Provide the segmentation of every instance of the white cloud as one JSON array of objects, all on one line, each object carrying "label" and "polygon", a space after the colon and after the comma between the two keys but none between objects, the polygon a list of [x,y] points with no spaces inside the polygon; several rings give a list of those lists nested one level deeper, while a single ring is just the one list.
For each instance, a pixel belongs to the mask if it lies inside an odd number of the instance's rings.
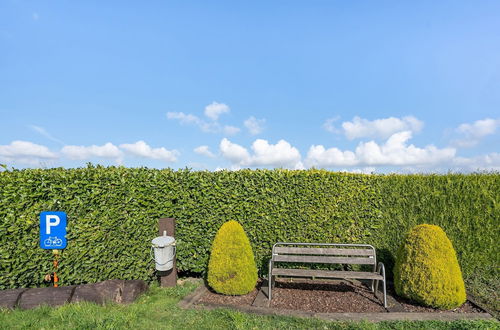
[{"label": "white cloud", "polygon": [[368,137],[373,138],[386,139],[396,133],[404,131],[419,132],[423,127],[423,122],[412,116],[400,118],[391,117],[382,119],[377,119],[372,121],[355,116],[352,121],[346,121],[341,124],[342,130],[336,129],[333,125],[335,118],[327,120],[323,126],[328,131],[338,133],[336,132],[341,132],[350,140],[358,138]]},{"label": "white cloud", "polygon": [[44,160],[55,159],[58,157],[57,154],[51,151],[45,146],[26,141],[21,141],[17,140],[12,142],[8,145],[0,145],[0,160],[8,162],[17,162],[29,164],[35,164],[42,159]]},{"label": "white cloud", "polygon": [[465,123],[460,125],[456,130],[457,133],[463,136],[463,138],[453,141],[454,145],[461,147],[471,147],[477,145],[481,139],[488,135],[491,135],[495,133],[497,128],[500,126],[500,119],[495,119],[487,118],[482,120],[478,120],[471,124]]},{"label": "white cloud", "polygon": [[135,156],[146,158],[161,160],[168,162],[173,162],[177,161],[178,151],[174,150],[168,150],[163,147],[157,148],[151,148],[148,144],[141,140],[136,142],[132,144],[121,144],[120,148],[124,150],[128,153]]},{"label": "white cloud", "polygon": [[403,131],[392,135],[384,144],[380,145],[373,141],[359,143],[354,151],[342,151],[336,148],[325,149],[321,144],[317,146],[313,145],[309,150],[306,160],[307,166],[328,167],[351,166],[391,166],[430,165],[452,161],[457,150],[453,148],[447,148],[439,149],[432,145],[421,148],[412,145],[408,145],[407,142],[412,136],[411,131]]},{"label": "white cloud", "polygon": [[256,135],[262,132],[264,128],[265,120],[266,119],[256,119],[256,118],[252,116],[245,120],[243,125],[247,128],[251,135]]},{"label": "white cloud", "polygon": [[233,165],[254,167],[257,166],[267,166],[282,167],[302,169],[301,156],[297,148],[291,146],[287,141],[281,140],[276,144],[269,144],[267,140],[258,139],[254,141],[251,148],[253,152],[252,156],[247,149],[224,138],[220,144],[220,149],[222,156],[230,161]]},{"label": "white cloud", "polygon": [[361,174],[372,174],[376,172],[376,168],[374,167],[365,167],[361,168],[347,169],[341,170],[341,172],[345,172]]},{"label": "white cloud", "polygon": [[294,167],[301,159],[300,152],[296,148],[291,146],[287,141],[283,140],[278,141],[278,143],[274,145],[268,143],[268,141],[261,139],[256,139],[252,145],[252,149],[254,152],[251,163],[253,165],[267,165],[288,167],[290,166]]},{"label": "white cloud", "polygon": [[240,132],[240,128],[233,126],[226,125],[223,129],[224,134],[229,135],[234,135]]},{"label": "white cloud", "polygon": [[337,148],[331,148],[327,149],[322,145],[312,145],[309,150],[305,161],[308,166],[323,167],[353,166],[358,165],[359,162],[354,152],[350,151],[342,151]]},{"label": "white cloud", "polygon": [[222,127],[216,122],[208,123],[204,121],[196,116],[191,114],[186,114],[182,112],[167,112],[167,119],[179,120],[180,124],[193,125],[198,126],[203,132],[212,133],[220,132]]},{"label": "white cloud", "polygon": [[29,125],[30,128],[48,139],[63,145],[65,144],[64,142],[58,139],[53,136],[47,131],[42,127],[41,127],[34,125]]},{"label": "white cloud", "polygon": [[227,105],[214,102],[205,108],[205,115],[213,120],[208,122],[194,115],[190,114],[186,114],[182,112],[167,112],[167,118],[173,120],[178,120],[181,124],[194,125],[198,127],[202,131],[206,133],[222,133],[226,135],[232,135],[237,134],[240,130],[240,128],[233,126],[227,125],[223,126],[217,121],[219,116],[223,113],[229,112],[229,108]]},{"label": "white cloud", "polygon": [[221,140],[219,147],[223,157],[236,164],[244,164],[248,163],[250,159],[250,155],[247,150],[243,147],[237,144],[232,143],[227,139],[225,138]]},{"label": "white cloud", "polygon": [[179,120],[182,124],[195,124],[200,125],[201,121],[197,116],[190,114],[185,114],[182,112],[168,112],[167,114],[167,118],[170,119],[175,119]]},{"label": "white cloud", "polygon": [[223,103],[212,102],[212,103],[206,106],[205,109],[204,114],[211,119],[215,121],[219,119],[217,118],[222,114],[231,112],[230,111],[230,107]]},{"label": "white cloud", "polygon": [[102,158],[114,159],[120,163],[123,155],[117,146],[113,145],[113,144],[109,142],[101,146],[94,145],[88,146],[80,146],[70,145],[64,146],[61,150],[62,154],[71,159],[76,160],[82,160],[91,158],[95,157]]},{"label": "white cloud", "polygon": [[372,141],[365,143],[360,143],[356,149],[356,153],[361,163],[371,165],[408,165],[435,164],[451,160],[455,156],[456,150],[453,148],[447,148],[439,149],[432,145],[421,148],[406,143],[412,136],[411,131],[403,131],[392,135],[383,145],[379,145]]},{"label": "white cloud", "polygon": [[218,167],[214,170],[215,172],[222,171],[236,171],[241,170],[241,166],[237,165],[232,165],[229,167]]},{"label": "white cloud", "polygon": [[333,124],[341,118],[338,116],[335,117],[327,119],[323,125],[323,128],[328,132],[337,134],[341,133],[341,131],[337,129]]},{"label": "white cloud", "polygon": [[500,153],[493,153],[472,157],[470,158],[458,157],[453,160],[454,169],[458,171],[500,171]]},{"label": "white cloud", "polygon": [[203,146],[196,147],[194,150],[195,153],[211,158],[214,158],[215,156],[209,149],[209,147],[205,145],[201,145]]},{"label": "white cloud", "polygon": [[293,167],[292,169],[297,170],[304,170],[306,169],[303,163],[301,162],[303,161],[298,161]]}]

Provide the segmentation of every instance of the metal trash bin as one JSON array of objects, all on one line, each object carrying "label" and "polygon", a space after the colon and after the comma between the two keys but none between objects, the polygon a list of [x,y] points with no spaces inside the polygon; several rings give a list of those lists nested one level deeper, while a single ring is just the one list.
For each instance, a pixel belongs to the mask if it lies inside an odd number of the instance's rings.
[{"label": "metal trash bin", "polygon": [[167,235],[166,231],[164,231],[162,236],[157,237],[152,240],[151,252],[155,254],[152,257],[155,263],[156,270],[161,271],[167,271],[173,268],[174,261],[176,252],[176,242],[175,238]]}]

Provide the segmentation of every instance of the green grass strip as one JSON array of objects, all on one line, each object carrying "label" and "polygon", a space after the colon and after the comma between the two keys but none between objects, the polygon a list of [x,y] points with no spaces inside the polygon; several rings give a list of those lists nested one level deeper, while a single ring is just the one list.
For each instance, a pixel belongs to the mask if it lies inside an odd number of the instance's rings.
[{"label": "green grass strip", "polygon": [[265,316],[248,314],[228,309],[206,310],[184,310],[178,307],[177,303],[196,288],[197,284],[187,283],[182,286],[178,286],[174,288],[161,288],[153,286],[148,293],[139,298],[135,303],[128,305],[109,304],[104,306],[87,303],[70,304],[56,308],[51,308],[46,306],[31,310],[0,310],[0,329],[125,329],[130,328],[143,329],[295,329],[427,329],[500,329],[499,323],[495,321],[455,321],[451,322],[437,321],[396,321],[375,323],[365,322],[331,322],[313,319],[279,316]]}]

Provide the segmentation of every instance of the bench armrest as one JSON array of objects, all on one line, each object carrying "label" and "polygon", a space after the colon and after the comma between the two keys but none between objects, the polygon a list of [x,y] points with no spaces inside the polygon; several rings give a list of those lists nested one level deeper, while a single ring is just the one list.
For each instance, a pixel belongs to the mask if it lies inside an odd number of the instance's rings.
[{"label": "bench armrest", "polygon": [[385,281],[385,267],[383,263],[382,262],[378,262],[377,269],[377,273],[381,274],[383,277]]}]

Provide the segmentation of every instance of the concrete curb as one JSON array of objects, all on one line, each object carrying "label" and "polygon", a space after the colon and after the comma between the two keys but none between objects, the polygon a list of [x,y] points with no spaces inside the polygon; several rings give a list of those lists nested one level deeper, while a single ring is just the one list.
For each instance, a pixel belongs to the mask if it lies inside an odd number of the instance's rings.
[{"label": "concrete curb", "polygon": [[183,309],[187,309],[191,307],[205,294],[208,290],[205,285],[201,284],[203,285],[200,286],[194,291],[182,299],[177,305]]}]

